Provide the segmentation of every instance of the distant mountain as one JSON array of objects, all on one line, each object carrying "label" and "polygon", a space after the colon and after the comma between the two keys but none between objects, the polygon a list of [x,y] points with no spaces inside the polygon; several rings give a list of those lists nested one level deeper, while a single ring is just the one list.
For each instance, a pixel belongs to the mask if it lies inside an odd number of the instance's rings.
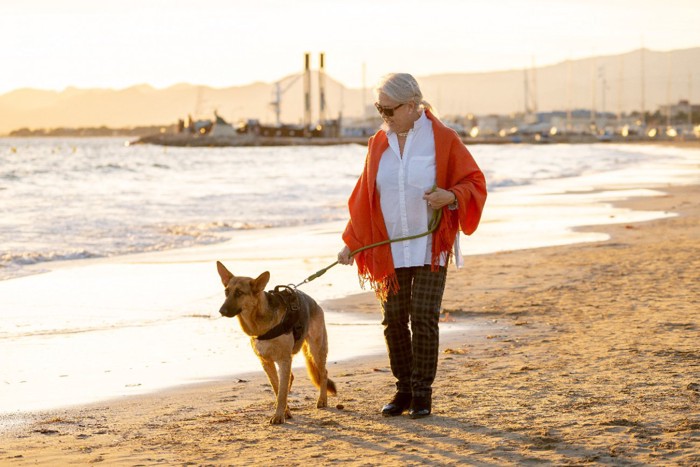
[{"label": "distant mountain", "polygon": [[[642,59],[644,64],[644,110],[654,111],[661,105],[690,97],[693,102],[700,102],[700,47],[690,49],[661,52],[639,50],[619,55],[580,59],[536,68],[484,73],[457,73],[417,77],[425,96],[442,115],[465,114],[506,114],[524,111],[527,96],[529,107],[542,111],[597,107],[597,111],[639,110],[642,105]],[[257,82],[244,86],[221,88],[181,84],[162,89],[139,85],[120,90],[68,88],[60,92],[29,89],[19,89],[0,96],[0,135],[21,128],[92,127],[96,126],[121,127],[170,124],[191,115],[196,118],[211,118],[214,110],[231,122],[249,118],[270,122],[275,121],[275,113],[270,103],[275,99],[276,87],[274,83]],[[360,117],[373,100],[372,90],[350,89],[326,75],[327,116],[334,119],[340,112],[345,117]],[[280,80],[282,122],[299,123],[303,114],[303,80],[291,75]],[[314,120],[318,119],[318,74],[312,76],[312,103]]]},{"label": "distant mountain", "polygon": [[[526,85],[529,90],[529,107],[542,111],[574,109],[590,109],[593,105],[597,111],[626,112],[637,110],[656,111],[659,106],[685,99],[700,103],[700,47],[689,49],[657,52],[646,49],[613,56],[602,56],[569,61],[547,66],[538,67],[534,70],[517,70],[487,73],[433,75],[420,79],[423,92],[443,115],[468,112],[475,114],[506,114],[525,111]],[[644,66],[644,84],[642,84],[642,62]],[[642,105],[642,85],[645,91]]]}]

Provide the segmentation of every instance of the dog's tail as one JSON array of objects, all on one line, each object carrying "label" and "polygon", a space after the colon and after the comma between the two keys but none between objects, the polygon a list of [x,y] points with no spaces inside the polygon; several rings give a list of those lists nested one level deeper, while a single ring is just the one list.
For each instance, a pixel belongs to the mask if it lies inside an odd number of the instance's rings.
[{"label": "dog's tail", "polygon": [[330,394],[335,395],[337,394],[337,390],[334,381],[329,378],[327,380],[327,389]]},{"label": "dog's tail", "polygon": [[[312,382],[317,388],[320,388],[321,375],[317,364],[308,346],[305,342],[303,348],[306,360],[307,371]],[[327,391],[332,395],[336,395],[337,391],[335,383],[329,378],[327,378]]]}]

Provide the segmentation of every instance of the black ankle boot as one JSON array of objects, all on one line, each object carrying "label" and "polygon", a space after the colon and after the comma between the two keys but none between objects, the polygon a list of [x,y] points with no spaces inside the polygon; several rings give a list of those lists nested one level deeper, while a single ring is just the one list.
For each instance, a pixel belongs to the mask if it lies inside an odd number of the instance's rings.
[{"label": "black ankle boot", "polygon": [[431,414],[431,396],[417,396],[412,399],[409,411],[409,417],[412,419],[416,419],[426,417]]},{"label": "black ankle boot", "polygon": [[384,406],[381,411],[382,415],[387,417],[392,416],[398,416],[408,409],[411,403],[412,397],[411,393],[407,393],[397,392],[394,396],[391,402]]}]

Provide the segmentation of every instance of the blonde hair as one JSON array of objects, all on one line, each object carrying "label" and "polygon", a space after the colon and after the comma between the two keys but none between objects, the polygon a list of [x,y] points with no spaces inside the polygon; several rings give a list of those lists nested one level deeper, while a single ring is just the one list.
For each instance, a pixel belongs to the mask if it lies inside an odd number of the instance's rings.
[{"label": "blonde hair", "polygon": [[432,111],[432,107],[428,102],[423,99],[423,96],[417,81],[413,76],[407,73],[391,73],[383,76],[375,87],[374,91],[377,97],[382,93],[386,95],[393,100],[401,104],[406,103],[413,102],[417,108],[422,107]]}]

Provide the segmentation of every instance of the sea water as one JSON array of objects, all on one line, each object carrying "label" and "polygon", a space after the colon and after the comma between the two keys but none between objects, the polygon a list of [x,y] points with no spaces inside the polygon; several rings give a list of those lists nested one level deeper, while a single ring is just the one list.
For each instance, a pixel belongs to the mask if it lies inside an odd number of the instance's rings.
[{"label": "sea water", "polygon": [[[219,318],[217,310],[223,298],[213,262],[220,259],[237,272],[253,275],[269,269],[276,283],[295,283],[333,261],[347,217],[346,201],[364,164],[366,147],[356,145],[255,148],[172,148],[130,144],[123,138],[58,139],[0,139],[0,415],[94,401],[260,370],[236,321]],[[670,213],[631,211],[613,207],[612,202],[632,196],[659,196],[666,185],[700,183],[700,150],[654,146],[600,145],[480,145],[469,148],[488,179],[489,196],[479,231],[461,242],[465,255],[606,239],[603,233],[574,231],[576,226],[639,221],[674,215]],[[350,316],[332,308],[327,311],[331,361],[382,351],[383,343],[377,319]],[[361,291],[352,268],[338,267],[304,289],[320,301]],[[465,328],[444,323],[443,333]]]},{"label": "sea water", "polygon": [[[27,274],[26,266],[64,260],[113,256],[220,242],[228,239],[233,231],[307,225],[347,219],[346,201],[363,166],[366,148],[361,145],[227,148],[178,148],[130,144],[123,138],[0,138],[0,280]],[[555,198],[546,195],[592,190],[599,179],[615,189],[663,186],[676,169],[699,152],[666,147],[610,145],[480,145],[471,149],[485,174],[491,196],[485,214],[485,223],[514,213],[499,210],[514,201],[532,205],[534,195],[547,204]]]}]

